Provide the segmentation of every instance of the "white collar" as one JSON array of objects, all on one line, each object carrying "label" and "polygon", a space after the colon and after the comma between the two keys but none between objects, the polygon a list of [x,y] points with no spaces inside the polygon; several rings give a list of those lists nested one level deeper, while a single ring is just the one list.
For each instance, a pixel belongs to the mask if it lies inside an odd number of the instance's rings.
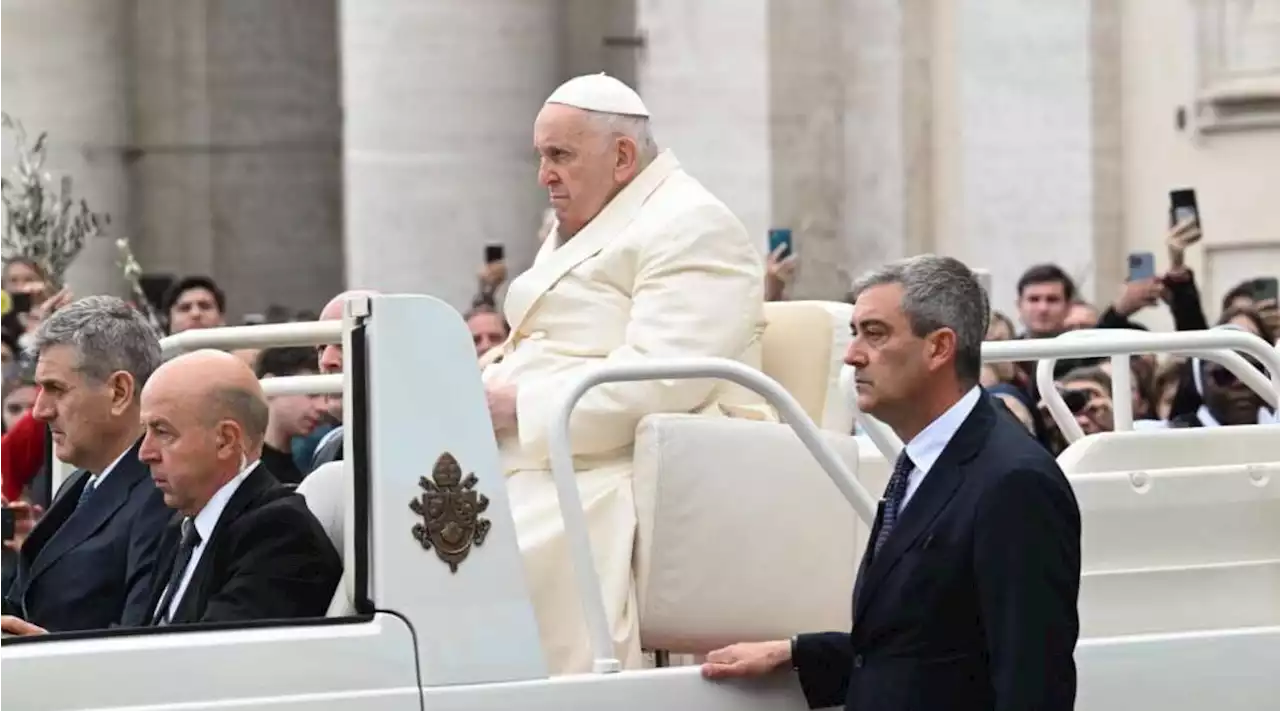
[{"label": "white collar", "polygon": [[194,525],[200,537],[201,542],[208,541],[230,499],[245,479],[258,465],[260,459],[249,464],[235,477],[222,486],[210,499],[194,518]]},{"label": "white collar", "polygon": [[981,396],[981,389],[975,385],[959,400],[912,439],[906,446],[906,451],[913,465],[923,474],[927,474],[977,404]]},{"label": "white collar", "polygon": [[117,466],[133,449],[134,445],[132,444],[127,448],[105,469],[100,473],[95,475],[91,475],[88,485],[95,487],[100,486],[105,479]]}]

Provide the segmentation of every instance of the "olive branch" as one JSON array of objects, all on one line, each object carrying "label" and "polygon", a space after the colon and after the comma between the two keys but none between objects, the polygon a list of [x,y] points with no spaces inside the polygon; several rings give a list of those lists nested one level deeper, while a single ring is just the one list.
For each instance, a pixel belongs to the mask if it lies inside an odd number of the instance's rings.
[{"label": "olive branch", "polygon": [[[30,146],[25,127],[6,112],[0,115],[1,126],[14,132],[16,161],[12,178],[0,178],[0,196],[4,209],[3,231],[0,235],[5,259],[22,258],[32,260],[44,270],[53,292],[64,287],[66,272],[89,240],[102,237],[111,222],[109,213],[92,212],[85,199],[73,197],[73,177],[64,174],[56,181],[51,173],[44,170],[48,145],[48,132],[41,132]],[[143,271],[133,254],[128,238],[120,237],[115,242],[119,254],[117,262],[136,299],[138,306],[153,325],[159,327],[160,321],[139,282]]]}]

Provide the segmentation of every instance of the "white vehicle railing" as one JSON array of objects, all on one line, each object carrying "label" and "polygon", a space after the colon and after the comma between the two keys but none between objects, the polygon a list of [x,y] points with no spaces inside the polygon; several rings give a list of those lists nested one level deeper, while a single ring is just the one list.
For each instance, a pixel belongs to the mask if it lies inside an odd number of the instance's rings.
[{"label": "white vehicle railing", "polygon": [[[1157,333],[1113,329],[1094,331],[1086,337],[1062,336],[1056,338],[991,342],[983,343],[983,362],[1039,360],[1036,376],[1038,389],[1051,415],[1068,442],[1078,441],[1084,434],[1055,386],[1052,367],[1058,358],[1076,358],[1113,357],[1113,401],[1128,413],[1124,429],[1132,429],[1132,417],[1128,359],[1133,354],[1161,352],[1184,356],[1193,356],[1220,363],[1273,407],[1280,403],[1280,351],[1253,334],[1239,331],[1217,330]],[[1269,379],[1234,351],[1242,351],[1257,358],[1270,372]]]},{"label": "white vehicle railing", "polygon": [[327,374],[322,375],[288,376],[264,378],[260,382],[264,392],[267,397],[286,395],[339,395],[343,393],[344,381],[343,374]]},{"label": "white vehicle railing", "polygon": [[161,339],[162,356],[166,359],[188,352],[208,348],[225,350],[251,348],[309,346],[341,343],[343,322],[336,320],[324,321],[298,322],[188,330]]},{"label": "white vehicle railing", "polygon": [[[1274,347],[1250,333],[1223,329],[1166,333],[1113,329],[1094,329],[1067,333],[1055,338],[983,342],[982,358],[983,363],[1012,362],[1037,360],[1036,383],[1050,413],[1069,444],[1082,438],[1083,432],[1055,386],[1052,369],[1059,358],[1112,357],[1112,392],[1116,431],[1132,430],[1132,409],[1129,359],[1133,354],[1164,353],[1200,358],[1220,363],[1274,408],[1280,403],[1280,345]],[[884,424],[857,410],[852,383],[853,369],[845,366],[840,380],[861,428],[888,461],[894,461],[902,447],[900,441]],[[1258,358],[1271,374],[1270,380],[1234,351],[1243,351]]]},{"label": "white vehicle railing", "polygon": [[800,405],[782,386],[759,371],[738,362],[721,358],[689,358],[638,364],[602,366],[583,376],[569,387],[554,406],[548,441],[550,461],[574,564],[574,573],[583,604],[593,649],[593,673],[620,672],[620,663],[614,656],[598,574],[594,564],[585,516],[575,478],[569,434],[570,414],[580,398],[594,386],[611,382],[714,378],[730,381],[758,393],[780,413],[783,423],[789,425],[862,519],[870,525],[875,519],[876,501],[846,467],[836,452],[822,437],[818,428],[808,417]]},{"label": "white vehicle railing", "polygon": [[[164,337],[160,341],[162,358],[167,359],[186,353],[207,348],[226,350],[242,348],[262,348],[323,345],[341,342],[343,323],[339,320],[333,320],[187,330],[181,333]],[[272,378],[261,380],[266,396],[300,394],[341,394],[343,390],[343,375],[315,375]],[[56,492],[74,468],[54,457],[51,469],[51,491]]]}]

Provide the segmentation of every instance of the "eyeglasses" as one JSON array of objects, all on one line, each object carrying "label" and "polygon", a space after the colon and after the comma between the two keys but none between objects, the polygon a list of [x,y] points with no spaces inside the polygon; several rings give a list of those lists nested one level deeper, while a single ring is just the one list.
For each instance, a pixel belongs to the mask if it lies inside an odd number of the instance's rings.
[{"label": "eyeglasses", "polygon": [[[1224,366],[1214,363],[1205,362],[1204,373],[1207,379],[1211,381],[1216,385],[1220,387],[1230,387],[1240,382],[1234,373]],[[1264,374],[1267,372],[1257,360],[1246,356],[1245,359],[1251,367]]]}]

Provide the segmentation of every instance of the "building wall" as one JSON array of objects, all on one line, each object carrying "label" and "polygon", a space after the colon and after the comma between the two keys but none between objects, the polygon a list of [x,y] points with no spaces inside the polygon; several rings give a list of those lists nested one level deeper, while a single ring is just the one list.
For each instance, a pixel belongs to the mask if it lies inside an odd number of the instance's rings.
[{"label": "building wall", "polygon": [[[1166,263],[1164,245],[1168,216],[1168,190],[1188,186],[1196,189],[1204,231],[1202,245],[1189,251],[1189,262],[1197,272],[1209,318],[1215,319],[1221,295],[1243,276],[1280,276],[1280,211],[1276,206],[1280,183],[1280,126],[1249,131],[1219,133],[1200,136],[1178,128],[1175,115],[1179,107],[1188,107],[1195,93],[1194,3],[1162,0],[1126,0],[1123,5],[1123,38],[1125,111],[1124,122],[1124,160],[1125,240],[1129,250],[1156,252],[1159,264]],[[1159,310],[1143,316],[1153,326],[1166,326],[1169,319]]]}]

